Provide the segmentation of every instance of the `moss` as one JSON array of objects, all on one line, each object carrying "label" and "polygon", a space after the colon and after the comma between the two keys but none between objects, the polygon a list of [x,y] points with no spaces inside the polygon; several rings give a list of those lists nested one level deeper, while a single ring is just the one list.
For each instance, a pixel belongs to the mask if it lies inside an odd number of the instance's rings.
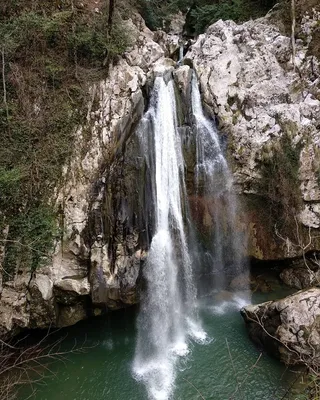
[{"label": "moss", "polygon": [[233,112],[232,119],[232,124],[235,125],[236,125],[238,121],[241,116],[241,113],[238,109],[234,114]]}]

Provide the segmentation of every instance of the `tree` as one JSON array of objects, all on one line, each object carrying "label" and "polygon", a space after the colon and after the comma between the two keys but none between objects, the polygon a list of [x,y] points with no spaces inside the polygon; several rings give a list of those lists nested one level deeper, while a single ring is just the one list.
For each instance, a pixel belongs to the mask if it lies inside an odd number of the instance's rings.
[{"label": "tree", "polygon": [[113,23],[114,14],[115,8],[115,0],[109,0],[108,20],[108,33],[109,37],[110,37],[112,29]]},{"label": "tree", "polygon": [[30,385],[32,390],[30,397],[31,398],[35,392],[33,384],[39,382],[49,375],[54,374],[51,369],[51,365],[59,361],[66,362],[70,353],[82,353],[90,347],[84,347],[84,343],[78,347],[76,342],[70,350],[63,350],[61,346],[65,337],[61,337],[53,342],[50,339],[51,333],[48,332],[37,344],[29,345],[24,344],[27,338],[20,340],[0,340],[0,400],[11,400],[15,399],[19,388],[23,385]]}]

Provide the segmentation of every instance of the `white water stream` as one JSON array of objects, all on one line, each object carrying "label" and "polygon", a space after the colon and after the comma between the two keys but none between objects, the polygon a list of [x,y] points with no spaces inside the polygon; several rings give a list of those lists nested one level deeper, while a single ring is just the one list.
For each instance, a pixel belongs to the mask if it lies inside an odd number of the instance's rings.
[{"label": "white water stream", "polygon": [[245,282],[248,271],[247,265],[244,264],[244,257],[246,249],[247,239],[243,230],[237,228],[237,223],[239,210],[237,198],[234,192],[232,175],[220,145],[218,132],[214,122],[204,115],[198,83],[194,73],[192,80],[191,100],[192,106],[192,113],[194,120],[194,127],[196,138],[196,165],[195,172],[196,188],[197,194],[205,198],[213,223],[213,231],[212,244],[210,253],[213,275],[212,273],[213,280],[211,284],[212,289],[225,289],[227,281],[226,276],[232,274],[242,274]]},{"label": "white water stream", "polygon": [[[199,321],[197,309],[197,293],[194,276],[193,263],[188,247],[188,234],[185,229],[185,221],[187,206],[186,191],[184,177],[184,162],[181,141],[177,125],[177,114],[173,79],[164,76],[156,77],[149,109],[141,122],[138,133],[148,168],[152,174],[152,196],[155,218],[155,229],[144,270],[145,288],[141,302],[141,308],[137,323],[137,341],[133,369],[134,377],[145,384],[150,400],[168,400],[173,392],[178,360],[189,353],[190,344],[192,340],[203,343],[209,340],[203,330]],[[200,187],[200,182],[206,186],[205,193],[217,201],[223,196],[227,199],[226,216],[232,222],[235,217],[236,207],[231,194],[232,178],[220,146],[216,129],[204,115],[197,82],[194,77],[192,84],[192,109],[197,146],[196,187]],[[220,215],[221,210],[217,207],[214,217],[213,267],[217,269],[222,280],[225,265],[222,241],[224,232],[222,232],[223,219]],[[232,237],[232,250],[236,248],[236,238]]]},{"label": "white water stream", "polygon": [[192,266],[185,233],[183,217],[184,200],[184,164],[182,153],[180,137],[177,128],[175,95],[173,80],[166,83],[164,77],[156,77],[150,107],[142,124],[149,121],[153,127],[153,140],[150,140],[152,148],[147,149],[146,157],[153,155],[148,162],[153,163],[154,177],[154,204],[156,217],[155,230],[144,271],[147,288],[141,302],[141,308],[138,320],[138,332],[136,352],[133,368],[136,379],[144,381],[151,399],[168,399],[173,389],[175,377],[175,367],[178,357],[188,354],[188,339],[191,337],[199,341],[203,341],[207,338],[199,323],[196,308],[196,289],[194,285]]}]

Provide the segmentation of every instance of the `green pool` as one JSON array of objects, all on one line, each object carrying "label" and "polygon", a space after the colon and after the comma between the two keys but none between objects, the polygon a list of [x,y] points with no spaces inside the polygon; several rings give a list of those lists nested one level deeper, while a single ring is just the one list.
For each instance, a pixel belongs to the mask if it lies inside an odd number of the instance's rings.
[{"label": "green pool", "polygon": [[[248,338],[239,310],[241,303],[240,299],[219,303],[207,298],[200,306],[203,326],[210,339],[207,344],[190,343],[191,352],[185,357],[181,359],[176,367],[177,372],[175,388],[172,399],[179,400],[211,399],[216,400],[242,399],[251,400],[280,400],[288,390],[293,380],[293,374],[277,361],[264,354],[260,356],[260,352]],[[68,363],[56,363],[53,367],[54,375],[44,380],[41,385],[36,386],[36,393],[32,398],[36,400],[142,400],[147,399],[146,388],[132,377],[132,363],[135,347],[135,323],[138,309],[132,308],[111,313],[105,316],[81,322],[74,326],[57,332],[55,337],[67,336],[63,344],[63,348],[71,348],[75,342],[91,348],[80,354],[70,354]],[[251,302],[260,302],[277,296],[277,292],[267,295],[254,295]],[[21,400],[26,398],[30,388],[24,388],[20,395]]]}]

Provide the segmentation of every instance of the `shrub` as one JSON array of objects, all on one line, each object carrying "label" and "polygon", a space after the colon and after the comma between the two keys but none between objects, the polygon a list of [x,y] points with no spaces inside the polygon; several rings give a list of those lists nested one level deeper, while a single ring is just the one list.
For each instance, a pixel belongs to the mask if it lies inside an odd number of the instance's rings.
[{"label": "shrub", "polygon": [[194,3],[196,5],[191,9],[188,24],[188,30],[197,34],[202,32],[211,24],[221,19],[224,20],[232,20],[238,22],[247,20],[259,17],[265,14],[276,2],[275,0],[218,0],[213,2],[213,5],[211,1],[199,0]]},{"label": "shrub", "polygon": [[8,222],[10,226],[9,233],[7,238],[6,255],[4,265],[4,272],[5,270],[4,281],[13,276],[17,263],[20,269],[24,269],[33,271],[47,260],[49,252],[53,245],[54,239],[57,235],[57,231],[54,212],[50,207],[43,205],[34,205],[28,210],[22,211],[11,218]]}]

